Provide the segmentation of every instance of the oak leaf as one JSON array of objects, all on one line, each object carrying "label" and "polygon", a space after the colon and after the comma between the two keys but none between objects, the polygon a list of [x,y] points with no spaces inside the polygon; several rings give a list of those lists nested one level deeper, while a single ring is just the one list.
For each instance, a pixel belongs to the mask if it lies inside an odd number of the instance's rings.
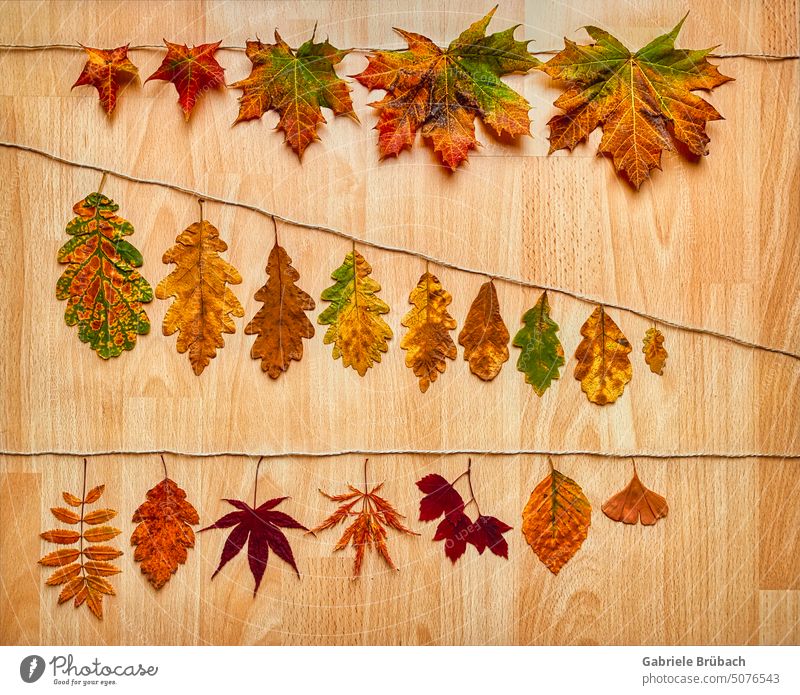
[{"label": "oak leaf", "polygon": [[179,565],[185,563],[188,555],[187,548],[194,548],[195,538],[191,525],[199,524],[199,517],[197,511],[186,499],[186,492],[170,479],[166,478],[146,493],[146,501],[139,506],[132,517],[132,522],[138,524],[131,535],[131,545],[135,545],[134,562],[141,562],[141,570],[155,589],[161,589],[177,570]]},{"label": "oak leaf", "polygon": [[240,109],[235,123],[261,117],[266,111],[274,109],[279,113],[280,118],[276,128],[284,132],[285,140],[300,158],[309,144],[319,139],[317,132],[318,125],[326,122],[320,107],[330,108],[335,115],[346,115],[359,122],[353,108],[347,83],[336,75],[334,68],[349,52],[337,49],[327,41],[316,43],[313,36],[295,51],[284,42],[276,29],[275,44],[264,44],[259,40],[246,42],[246,53],[253,65],[248,77],[230,86],[235,89],[244,91],[239,99]]},{"label": "oak leaf", "polygon": [[698,50],[680,50],[675,48],[675,41],[686,17],[670,32],[658,37],[634,54],[609,33],[594,26],[584,27],[595,43],[588,45],[579,45],[567,39],[563,50],[539,68],[555,79],[566,82],[567,89],[554,104],[565,112],[550,119],[550,152],[573,148],[599,126],[604,129],[598,152],[612,158],[615,166],[638,189],[654,168],[661,168],[661,155],[664,150],[673,150],[673,141],[678,141],[694,156],[706,155],[710,139],[706,132],[706,122],[723,119],[714,107],[692,92],[696,90],[710,90],[732,79],[721,74],[706,58],[712,49]]},{"label": "oak leaf", "polygon": [[529,102],[499,79],[503,75],[526,72],[541,63],[527,51],[527,43],[514,40],[515,27],[486,36],[486,30],[496,8],[467,29],[444,50],[423,35],[395,29],[407,41],[408,49],[401,51],[378,51],[369,56],[367,69],[354,77],[368,88],[386,90],[385,98],[370,105],[379,110],[378,123],[380,157],[397,155],[405,148],[411,148],[420,128],[424,138],[429,139],[445,165],[454,170],[467,158],[469,150],[477,148],[473,121],[477,116],[499,136],[529,135]]},{"label": "oak leaf", "polygon": [[557,334],[559,329],[558,325],[551,317],[546,290],[541,295],[536,304],[522,316],[523,325],[514,338],[513,345],[522,349],[517,362],[517,369],[525,374],[526,382],[532,385],[535,393],[541,397],[550,386],[553,380],[560,378],[559,369],[565,365],[564,351]]},{"label": "oak leaf", "polygon": [[642,351],[645,356],[645,360],[651,371],[656,374],[662,375],[668,355],[664,345],[665,338],[661,331],[657,328],[653,327],[647,330],[644,338]]},{"label": "oak leaf", "polygon": [[97,89],[100,102],[107,115],[111,115],[115,108],[120,84],[132,80],[138,76],[138,71],[136,67],[128,58],[128,45],[106,50],[81,45],[87,56],[87,60],[80,75],[72,88],[84,85],[91,85]]},{"label": "oak leaf", "polygon": [[212,577],[212,581],[225,565],[239,553],[246,543],[249,567],[255,582],[253,596],[255,597],[266,569],[270,550],[292,567],[298,577],[300,576],[289,541],[281,529],[286,528],[308,530],[304,526],[287,514],[273,509],[289,497],[281,497],[268,500],[258,507],[251,507],[243,501],[234,499],[223,499],[237,510],[224,515],[213,524],[200,530],[202,532],[214,529],[232,528],[223,548],[219,564]]},{"label": "oak leaf", "polygon": [[632,349],[627,339],[615,323],[607,314],[603,306],[598,306],[582,326],[581,333],[584,337],[575,352],[576,364],[574,375],[581,383],[582,389],[590,401],[602,405],[613,402],[623,393],[625,386],[632,378],[632,366],[628,356]]},{"label": "oak leaf", "polygon": [[311,339],[316,332],[305,312],[315,309],[315,301],[295,284],[301,275],[291,266],[292,261],[284,249],[276,243],[270,253],[266,269],[268,280],[255,294],[255,299],[264,303],[245,329],[245,333],[258,335],[250,352],[252,359],[261,359],[261,369],[274,380],[288,370],[292,360],[301,360],[303,355],[303,339]]},{"label": "oak leaf", "polygon": [[604,514],[614,521],[630,524],[636,524],[638,520],[644,525],[654,525],[658,520],[667,516],[668,512],[668,505],[666,499],[643,485],[634,466],[633,476],[629,484],[621,491],[613,496],[602,505],[602,510]]},{"label": "oak leaf", "polygon": [[458,338],[459,342],[464,348],[464,359],[468,361],[473,374],[486,381],[494,379],[499,373],[503,365],[509,358],[508,346],[510,335],[500,313],[499,302],[493,281],[490,280],[482,285],[476,298],[472,304]]},{"label": "oak leaf", "polygon": [[452,301],[452,297],[441,285],[437,277],[426,271],[410,294],[409,301],[414,307],[402,320],[402,325],[409,329],[400,343],[400,347],[407,351],[405,363],[419,379],[420,390],[425,393],[430,386],[446,368],[446,359],[456,359],[457,349],[449,333],[456,328],[456,322],[446,309]]},{"label": "oak leaf", "polygon": [[551,467],[551,473],[535,487],[523,512],[522,533],[534,552],[553,574],[557,574],[579,549],[586,538],[591,521],[591,506],[579,485],[573,480]]},{"label": "oak leaf", "polygon": [[333,359],[342,358],[344,367],[352,366],[362,377],[375,362],[381,362],[381,354],[388,351],[388,340],[392,338],[393,332],[381,315],[389,312],[389,306],[375,295],[382,287],[369,276],[373,269],[358,251],[354,250],[347,254],[342,265],[333,272],[331,277],[337,282],[322,292],[321,299],[332,303],[317,317],[320,325],[330,325],[324,337],[324,344],[333,344]]},{"label": "oak leaf", "polygon": [[162,333],[168,336],[178,331],[177,349],[179,353],[189,352],[189,359],[195,374],[200,375],[216,354],[217,349],[224,346],[223,333],[235,333],[233,318],[245,316],[243,308],[227,284],[241,284],[242,279],[238,271],[218,255],[227,249],[227,244],[220,239],[218,230],[205,219],[191,225],[177,237],[176,244],[163,255],[163,264],[176,264],[176,269],[160,282],[156,289],[156,296],[160,299],[176,297],[163,319]]},{"label": "oak leaf", "polygon": [[190,49],[187,45],[174,44],[164,40],[168,52],[159,67],[146,81],[161,80],[173,83],[179,95],[178,102],[182,109],[186,120],[188,121],[198,97],[210,89],[225,85],[224,70],[214,58],[214,54],[219,48],[221,42],[198,45]]},{"label": "oak leaf", "polygon": [[142,305],[153,299],[152,288],[136,269],[144,263],[141,253],[123,237],[133,234],[133,226],[127,221],[115,214],[120,207],[102,193],[93,193],[74,205],[73,211],[78,215],[66,226],[66,231],[72,238],[58,251],[58,262],[68,265],[56,284],[56,299],[67,300],[64,318],[68,326],[78,326],[78,338],[89,345],[103,359],[114,357],[134,348],[138,335],[148,334],[151,325]]}]

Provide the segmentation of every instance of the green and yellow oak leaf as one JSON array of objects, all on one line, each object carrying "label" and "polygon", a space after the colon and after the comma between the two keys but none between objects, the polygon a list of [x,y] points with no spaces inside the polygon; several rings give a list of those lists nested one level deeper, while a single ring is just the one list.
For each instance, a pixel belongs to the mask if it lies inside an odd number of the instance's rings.
[{"label": "green and yellow oak leaf", "polygon": [[133,349],[138,336],[149,333],[150,323],[142,305],[153,300],[152,288],[136,269],[142,266],[143,260],[141,253],[123,237],[133,234],[134,230],[129,222],[116,215],[119,206],[101,193],[93,193],[74,205],[73,211],[78,215],[67,225],[66,231],[72,238],[58,251],[58,262],[68,265],[57,282],[56,295],[59,300],[68,300],[64,318],[68,326],[78,326],[78,336],[104,359],[119,356],[124,351]]},{"label": "green and yellow oak leaf", "polygon": [[584,337],[574,353],[577,361],[574,375],[581,383],[582,388],[590,401],[602,405],[613,402],[623,393],[625,386],[632,378],[632,366],[628,356],[632,349],[630,343],[613,320],[607,314],[603,306],[598,306],[582,326],[581,333]]},{"label": "green and yellow oak leaf", "polygon": [[337,282],[322,292],[321,299],[332,303],[319,315],[318,324],[330,326],[324,337],[324,344],[333,344],[333,359],[342,358],[345,367],[352,366],[362,377],[375,362],[381,362],[381,354],[388,351],[388,340],[392,338],[393,332],[381,315],[389,312],[389,306],[375,295],[382,288],[370,275],[372,268],[358,251],[354,250],[346,256],[342,265],[333,272],[331,277]]},{"label": "green and yellow oak leaf", "polygon": [[101,104],[108,115],[112,113],[116,105],[118,92],[121,83],[129,81],[139,76],[136,66],[128,59],[128,45],[107,50],[81,46],[87,55],[87,60],[81,73],[72,88],[84,85],[91,85],[97,89]]},{"label": "green and yellow oak leaf", "polygon": [[527,383],[533,386],[535,393],[540,397],[550,387],[552,380],[560,378],[559,369],[565,365],[564,351],[557,334],[559,329],[558,325],[550,316],[550,308],[546,292],[543,292],[534,307],[527,311],[522,318],[524,325],[514,337],[513,345],[521,349],[517,364],[517,369],[525,374]]}]

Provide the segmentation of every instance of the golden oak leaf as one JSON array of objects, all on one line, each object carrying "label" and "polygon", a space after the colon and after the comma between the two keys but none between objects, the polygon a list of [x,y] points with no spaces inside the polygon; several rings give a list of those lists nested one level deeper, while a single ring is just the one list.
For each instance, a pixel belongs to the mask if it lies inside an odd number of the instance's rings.
[{"label": "golden oak leaf", "polygon": [[607,314],[602,306],[598,306],[580,329],[584,337],[574,353],[577,361],[574,374],[590,401],[602,405],[613,402],[623,393],[625,385],[632,379],[632,366],[628,356],[632,349],[630,344],[616,324]]},{"label": "golden oak leaf", "polygon": [[662,375],[668,355],[664,345],[665,338],[659,329],[654,327],[647,330],[643,342],[643,347],[642,351],[645,356],[645,360],[653,373]]},{"label": "golden oak leaf", "polygon": [[636,524],[638,520],[644,525],[654,525],[658,520],[667,516],[668,510],[668,505],[665,498],[645,487],[641,482],[634,465],[633,476],[629,484],[621,491],[613,496],[602,505],[602,512],[614,521],[630,524]]},{"label": "golden oak leaf", "polygon": [[235,333],[233,318],[245,316],[243,308],[227,284],[240,284],[242,279],[238,271],[218,255],[228,247],[220,238],[218,230],[205,219],[191,225],[177,237],[176,244],[163,255],[163,263],[177,265],[176,269],[160,282],[155,295],[160,299],[176,297],[163,319],[163,333],[168,336],[178,331],[177,349],[179,353],[189,352],[189,359],[195,374],[200,375],[216,354],[217,349],[224,346],[223,333]]},{"label": "golden oak leaf", "polygon": [[538,557],[553,574],[558,574],[561,569],[576,553],[588,535],[588,529],[591,523],[591,506],[579,485],[573,480],[551,467],[551,473],[538,484],[531,494],[522,516],[523,521],[522,532],[526,540]]},{"label": "golden oak leaf", "polygon": [[352,366],[362,377],[375,362],[381,362],[381,353],[388,351],[388,340],[392,338],[393,332],[381,315],[389,312],[389,306],[375,295],[382,288],[370,275],[372,268],[357,250],[347,254],[342,265],[333,272],[331,277],[337,282],[322,292],[321,299],[332,303],[317,317],[320,325],[330,325],[324,337],[324,344],[333,344],[333,359],[342,358],[345,367]]},{"label": "golden oak leaf", "polygon": [[250,352],[252,359],[261,359],[261,369],[274,380],[288,370],[292,360],[301,360],[303,355],[303,340],[314,337],[315,329],[305,312],[313,310],[315,306],[314,300],[295,284],[301,275],[291,266],[292,261],[284,249],[276,243],[270,253],[266,270],[269,280],[255,293],[255,299],[264,303],[245,329],[245,333],[258,335]]},{"label": "golden oak leaf", "polygon": [[508,346],[510,335],[500,313],[499,302],[493,281],[490,280],[482,285],[476,298],[473,302],[458,338],[459,342],[464,348],[464,359],[468,361],[473,374],[486,381],[494,379],[499,373],[503,365],[509,358]]},{"label": "golden oak leaf", "polygon": [[121,83],[129,81],[138,76],[138,70],[128,57],[128,45],[122,46],[108,50],[93,48],[81,45],[87,56],[87,60],[80,75],[72,88],[84,85],[91,85],[97,89],[100,102],[109,117],[116,106],[118,91]]},{"label": "golden oak leaf", "polygon": [[400,347],[407,351],[405,362],[418,378],[420,390],[424,393],[446,368],[446,359],[456,359],[457,349],[449,333],[456,328],[456,322],[448,312],[447,307],[452,301],[452,297],[441,285],[437,277],[426,271],[410,294],[409,301],[414,307],[403,319],[402,325],[409,329],[401,341]]},{"label": "golden oak leaf", "polygon": [[611,157],[617,170],[624,173],[636,189],[649,177],[651,169],[660,168],[661,151],[673,149],[673,139],[681,143],[695,156],[705,155],[710,139],[705,130],[707,122],[723,118],[714,107],[692,92],[696,90],[710,90],[732,79],[719,73],[706,59],[711,50],[680,50],[675,48],[675,41],[686,17],[670,33],[658,37],[634,54],[609,33],[592,25],[585,28],[595,44],[581,46],[567,39],[563,50],[539,68],[555,79],[566,82],[567,88],[554,104],[565,112],[550,119],[550,151],[573,148],[599,126],[604,129],[598,152]]}]

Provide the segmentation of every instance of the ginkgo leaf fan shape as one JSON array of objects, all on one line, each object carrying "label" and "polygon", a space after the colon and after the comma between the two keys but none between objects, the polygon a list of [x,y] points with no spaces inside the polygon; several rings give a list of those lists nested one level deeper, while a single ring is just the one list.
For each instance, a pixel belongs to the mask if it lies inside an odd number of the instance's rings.
[{"label": "ginkgo leaf fan shape", "polygon": [[634,466],[633,477],[627,486],[608,500],[602,506],[602,511],[606,516],[615,521],[627,524],[636,524],[639,520],[644,525],[654,525],[658,520],[667,516],[669,509],[666,499],[643,485]]}]

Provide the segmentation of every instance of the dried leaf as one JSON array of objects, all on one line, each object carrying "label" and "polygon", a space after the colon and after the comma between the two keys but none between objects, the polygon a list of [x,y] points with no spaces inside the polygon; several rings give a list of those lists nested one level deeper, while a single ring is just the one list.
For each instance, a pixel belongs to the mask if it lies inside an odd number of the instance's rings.
[{"label": "dried leaf", "polygon": [[253,596],[255,597],[267,566],[270,549],[280,558],[292,567],[298,577],[300,576],[291,547],[281,528],[308,529],[284,512],[273,510],[288,497],[280,497],[268,501],[257,507],[251,507],[241,500],[227,499],[223,500],[238,510],[227,514],[199,532],[222,528],[233,528],[224,545],[219,565],[212,576],[212,580],[232,558],[236,556],[247,542],[249,567],[255,581]]},{"label": "dried leaf", "polygon": [[512,137],[529,134],[528,102],[500,80],[501,76],[512,73],[524,73],[541,63],[527,51],[527,43],[514,40],[515,27],[487,36],[485,32],[496,8],[465,31],[444,50],[422,35],[395,29],[407,42],[409,49],[402,51],[380,51],[370,55],[368,67],[355,78],[368,88],[386,90],[386,97],[370,105],[378,110],[379,149],[382,158],[399,154],[403,149],[412,147],[418,129],[430,141],[444,164],[454,171],[467,157],[469,150],[477,147],[473,122],[477,116],[499,136],[507,135]]},{"label": "dried leaf", "polygon": [[93,487],[86,495],[83,501],[87,504],[91,504],[99,500],[103,493],[105,489],[105,485],[98,485],[100,486]]},{"label": "dried leaf", "polygon": [[50,567],[61,566],[72,563],[80,557],[80,552],[78,549],[66,548],[51,552],[39,560],[39,564]]},{"label": "dried leaf", "polygon": [[665,340],[664,336],[658,328],[653,327],[647,330],[643,342],[643,347],[642,351],[645,356],[645,360],[652,372],[662,376],[668,354],[663,345]]},{"label": "dried leaf", "polygon": [[334,68],[349,51],[334,48],[328,41],[316,43],[313,37],[294,52],[275,30],[275,44],[263,44],[259,40],[246,42],[246,53],[252,64],[251,75],[230,87],[244,91],[239,99],[240,109],[235,123],[261,117],[266,111],[274,109],[281,115],[276,128],[284,131],[286,141],[300,158],[309,144],[318,139],[317,127],[325,121],[320,107],[330,108],[335,115],[346,115],[359,122],[353,108],[347,83],[336,75]]},{"label": "dried leaf", "polygon": [[333,344],[333,359],[342,358],[344,367],[352,366],[362,377],[375,362],[381,362],[381,353],[388,351],[388,341],[394,334],[381,316],[389,312],[389,306],[375,295],[382,287],[370,277],[372,268],[357,250],[347,254],[342,265],[333,272],[331,277],[337,282],[322,292],[321,299],[332,303],[317,317],[320,325],[330,325],[324,337],[324,344]]},{"label": "dried leaf", "polygon": [[97,545],[86,547],[83,552],[84,556],[92,560],[103,561],[109,561],[121,556],[123,553],[115,548],[109,546]]},{"label": "dried leaf", "polygon": [[95,525],[107,522],[116,516],[116,511],[109,509],[100,509],[85,515],[83,520],[86,524]]},{"label": "dried leaf", "polygon": [[82,572],[82,565],[78,564],[73,564],[58,568],[46,581],[46,585],[52,586],[62,584],[75,578]]},{"label": "dried leaf", "polygon": [[67,492],[62,492],[63,498],[68,505],[75,507],[79,507],[82,503],[81,499]]},{"label": "dried leaf", "polygon": [[528,543],[539,558],[553,574],[557,574],[579,549],[586,538],[591,521],[591,506],[580,487],[575,481],[553,469],[550,474],[539,483],[533,491],[522,515],[523,521],[522,532]]},{"label": "dried leaf", "polygon": [[452,297],[441,285],[437,277],[426,271],[410,294],[409,301],[414,307],[403,319],[402,325],[409,329],[401,341],[400,347],[408,351],[405,360],[406,366],[411,369],[419,379],[420,390],[425,393],[430,386],[446,368],[446,359],[456,359],[457,349],[449,333],[456,328],[456,322],[448,312],[447,307],[452,301]]},{"label": "dried leaf", "polygon": [[630,524],[636,524],[638,520],[644,525],[654,525],[658,520],[667,516],[668,510],[668,505],[665,498],[647,488],[642,484],[634,467],[633,477],[628,485],[621,491],[613,496],[603,504],[602,509],[603,513],[614,521]]},{"label": "dried leaf", "polygon": [[167,53],[161,65],[146,81],[161,80],[173,83],[179,95],[178,102],[182,109],[186,120],[188,120],[198,97],[213,88],[225,85],[223,69],[213,56],[222,42],[203,44],[189,49],[187,45],[174,44],[164,40],[167,49]]},{"label": "dried leaf", "polygon": [[80,520],[80,515],[65,508],[57,508],[55,507],[50,510],[58,520],[70,524],[77,524]]},{"label": "dried leaf", "polygon": [[137,546],[134,555],[134,561],[141,562],[141,570],[156,590],[162,588],[177,570],[179,565],[187,561],[187,548],[194,548],[195,538],[191,525],[199,524],[199,517],[197,511],[186,499],[186,492],[170,479],[166,478],[146,493],[146,501],[138,507],[131,521],[138,524],[131,537],[131,544]]},{"label": "dried leaf", "polygon": [[546,290],[541,295],[534,307],[527,311],[522,318],[524,325],[514,337],[513,345],[522,349],[517,362],[517,369],[526,375],[526,382],[533,386],[534,392],[541,397],[550,386],[553,380],[560,378],[559,369],[565,365],[564,351],[557,334],[559,327],[550,316],[550,309]]},{"label": "dried leaf", "polygon": [[565,49],[539,68],[555,79],[566,82],[566,90],[554,104],[565,112],[550,119],[550,152],[573,148],[599,126],[604,129],[598,152],[611,157],[617,170],[623,172],[636,189],[649,177],[652,169],[661,167],[661,152],[673,149],[673,140],[680,142],[694,156],[706,155],[710,139],[705,130],[707,122],[723,118],[706,100],[694,95],[692,90],[710,90],[732,79],[719,73],[706,59],[712,49],[688,51],[675,49],[675,41],[686,17],[671,31],[657,38],[633,55],[610,33],[593,26],[584,27],[595,43],[587,46],[580,46],[565,38]]},{"label": "dried leaf", "polygon": [[56,529],[47,531],[40,534],[41,538],[46,541],[59,544],[72,544],[78,541],[81,535],[76,531]]},{"label": "dried leaf", "polygon": [[469,362],[472,373],[486,381],[494,379],[499,373],[503,365],[509,358],[508,346],[510,335],[500,313],[499,303],[494,283],[490,280],[482,285],[476,298],[473,302],[458,338],[460,343],[464,348],[464,358]]},{"label": "dried leaf", "polygon": [[632,349],[631,345],[616,324],[606,313],[603,306],[598,306],[580,329],[584,337],[574,353],[577,361],[574,374],[590,401],[602,405],[613,402],[623,393],[625,386],[632,378],[632,366],[628,356]]},{"label": "dried leaf", "polygon": [[128,58],[128,45],[106,50],[81,45],[87,56],[87,60],[80,75],[72,88],[84,85],[90,85],[96,88],[99,94],[99,100],[106,113],[110,116],[116,105],[118,91],[121,83],[127,82],[137,77],[138,71],[134,64]]},{"label": "dried leaf", "polygon": [[156,296],[160,299],[176,298],[164,317],[162,332],[168,336],[178,331],[177,349],[179,353],[189,352],[189,359],[195,374],[200,375],[216,354],[216,350],[224,346],[223,333],[235,333],[234,317],[244,317],[244,309],[227,284],[240,284],[242,279],[238,271],[218,255],[228,247],[220,238],[218,230],[206,220],[192,224],[177,237],[176,244],[163,255],[163,264],[176,264],[176,269],[160,282],[156,289]]},{"label": "dried leaf", "polygon": [[107,541],[112,539],[121,533],[121,530],[108,526],[98,526],[98,527],[87,529],[83,535],[84,539],[91,543],[97,543]]},{"label": "dried leaf", "polygon": [[250,352],[252,359],[261,359],[261,368],[274,380],[288,370],[292,360],[301,360],[303,355],[303,339],[310,339],[315,335],[315,328],[304,312],[314,310],[315,301],[295,284],[300,277],[286,251],[276,243],[269,256],[267,267],[268,281],[255,293],[255,299],[264,303],[245,329],[245,333],[258,335]]},{"label": "dried leaf", "polygon": [[101,193],[93,193],[74,205],[73,211],[78,215],[67,225],[66,231],[72,238],[58,251],[58,262],[68,266],[59,279],[56,288],[56,299],[68,301],[65,311],[65,321],[68,326],[78,325],[78,336],[104,359],[119,356],[124,351],[134,349],[138,335],[149,333],[150,323],[142,305],[153,300],[152,288],[136,269],[142,265],[143,260],[139,251],[122,237],[133,234],[132,224],[115,214],[119,206]]}]

